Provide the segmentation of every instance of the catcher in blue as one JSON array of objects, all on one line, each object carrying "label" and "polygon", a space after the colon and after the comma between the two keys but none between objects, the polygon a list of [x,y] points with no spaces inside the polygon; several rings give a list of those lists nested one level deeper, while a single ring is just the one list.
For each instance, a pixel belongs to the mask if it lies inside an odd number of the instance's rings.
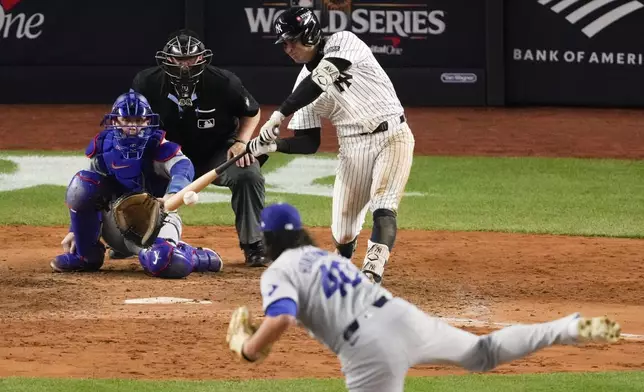
[{"label": "catcher in blue", "polygon": [[221,257],[212,249],[193,247],[181,241],[182,221],[176,210],[161,215],[163,220],[158,223],[158,235],[151,237],[149,246],[141,246],[127,238],[119,228],[111,211],[117,201],[128,195],[146,195],[155,202],[163,200],[192,182],[194,175],[193,163],[182,153],[179,145],[165,139],[165,133],[159,129],[159,116],[152,111],[145,96],[135,92],[130,92],[117,97],[110,113],[103,118],[104,130],[97,134],[86,149],[86,155],[89,159],[89,167],[76,173],[68,185],[66,196],[66,203],[70,212],[70,231],[62,242],[64,253],[56,257],[50,264],[54,272],[97,271],[103,265],[106,248],[100,241],[100,237],[112,248],[125,255],[137,255],[141,265],[148,275],[163,278],[183,278],[194,272],[219,272],[223,265]]},{"label": "catcher in blue", "polygon": [[228,347],[240,361],[258,363],[268,356],[272,346],[290,326],[300,324],[338,356],[350,391],[403,391],[405,377],[409,368],[421,364],[442,364],[455,365],[474,372],[483,372],[556,344],[575,344],[590,341],[615,343],[620,337],[620,325],[606,317],[585,318],[576,313],[546,323],[512,326],[481,336],[454,327],[439,319],[426,314],[410,302],[395,296],[380,285],[372,283],[350,260],[317,247],[303,226],[298,211],[289,204],[274,204],[265,208],[260,217],[267,254],[274,261],[263,273],[261,279],[261,293],[266,317],[258,328],[253,324],[248,310],[244,305],[233,312],[227,334]]}]

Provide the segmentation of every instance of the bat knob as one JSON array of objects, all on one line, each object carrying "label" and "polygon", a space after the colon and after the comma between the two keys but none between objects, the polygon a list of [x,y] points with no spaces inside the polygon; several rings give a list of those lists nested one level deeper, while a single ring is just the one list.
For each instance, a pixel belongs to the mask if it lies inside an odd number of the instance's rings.
[{"label": "bat knob", "polygon": [[277,138],[278,137],[280,133],[279,126],[277,126],[273,128],[272,133],[275,138]]}]

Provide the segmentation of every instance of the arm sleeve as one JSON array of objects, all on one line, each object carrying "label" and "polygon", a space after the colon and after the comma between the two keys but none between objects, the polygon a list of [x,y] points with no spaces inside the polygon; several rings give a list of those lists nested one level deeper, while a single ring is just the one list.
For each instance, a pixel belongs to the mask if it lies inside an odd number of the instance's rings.
[{"label": "arm sleeve", "polygon": [[227,74],[230,80],[227,95],[227,101],[230,105],[232,114],[238,117],[254,117],[259,111],[259,104],[243,85],[240,79],[235,74],[228,72]]},{"label": "arm sleeve", "polygon": [[[322,94],[323,90],[312,80],[311,75],[309,75],[301,81],[297,87],[291,94],[282,104],[278,110],[281,114],[282,113],[286,118],[301,108],[310,104]],[[342,72],[349,68],[352,62],[342,58],[330,57],[325,59],[335,65],[338,71]]]},{"label": "arm sleeve", "polygon": [[317,128],[294,130],[295,136],[289,138],[277,139],[277,151],[288,154],[314,154],[319,148],[321,141],[321,128]]},{"label": "arm sleeve", "polygon": [[154,160],[154,170],[156,174],[170,180],[166,189],[166,194],[174,193],[178,192],[193,181],[195,173],[193,163],[184,155],[179,151],[171,158],[165,161]]},{"label": "arm sleeve", "polygon": [[263,272],[260,283],[263,302],[263,308],[266,313],[271,305],[275,303],[275,307],[272,308],[273,312],[277,308],[289,307],[292,305],[285,305],[288,301],[282,301],[278,306],[278,301],[283,300],[291,300],[297,307],[298,303],[298,296],[297,291],[292,282],[289,278],[285,271],[275,268],[270,267]]},{"label": "arm sleeve", "polygon": [[[181,154],[174,157],[175,162],[169,168],[170,180],[165,193],[176,193],[192,182],[195,174],[194,167],[189,159],[182,154]],[[168,165],[169,161],[164,164]]]}]

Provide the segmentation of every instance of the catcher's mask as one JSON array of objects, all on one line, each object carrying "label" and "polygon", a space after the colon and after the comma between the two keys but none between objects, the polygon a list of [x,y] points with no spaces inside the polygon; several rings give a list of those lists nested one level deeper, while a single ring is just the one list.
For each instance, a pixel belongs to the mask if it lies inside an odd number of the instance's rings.
[{"label": "catcher's mask", "polygon": [[101,124],[107,129],[114,131],[115,149],[121,152],[122,156],[126,159],[141,159],[146,145],[150,137],[155,130],[159,128],[159,115],[153,112],[146,98],[141,94],[134,92],[128,92],[118,97],[113,105],[111,112],[105,116]]},{"label": "catcher's mask", "polygon": [[313,46],[319,43],[322,35],[321,25],[318,19],[310,9],[302,7],[293,7],[281,13],[274,23],[274,29],[277,36],[276,44],[284,43],[286,41],[294,41],[298,40],[303,44],[307,46]]},{"label": "catcher's mask", "polygon": [[172,85],[173,85],[181,106],[192,106],[192,96],[201,75],[211,60],[213,54],[211,50],[206,48],[202,41],[198,38],[197,34],[189,30],[184,29],[172,34],[162,50],[158,51],[155,56],[157,63],[164,71],[169,78]]}]

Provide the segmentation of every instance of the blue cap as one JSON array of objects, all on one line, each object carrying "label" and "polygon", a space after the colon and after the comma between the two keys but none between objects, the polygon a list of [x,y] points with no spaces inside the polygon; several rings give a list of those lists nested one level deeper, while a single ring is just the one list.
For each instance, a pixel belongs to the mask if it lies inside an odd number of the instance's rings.
[{"label": "blue cap", "polygon": [[266,206],[261,213],[261,227],[262,231],[298,230],[302,229],[302,224],[299,212],[295,207],[287,203],[279,203]]}]

